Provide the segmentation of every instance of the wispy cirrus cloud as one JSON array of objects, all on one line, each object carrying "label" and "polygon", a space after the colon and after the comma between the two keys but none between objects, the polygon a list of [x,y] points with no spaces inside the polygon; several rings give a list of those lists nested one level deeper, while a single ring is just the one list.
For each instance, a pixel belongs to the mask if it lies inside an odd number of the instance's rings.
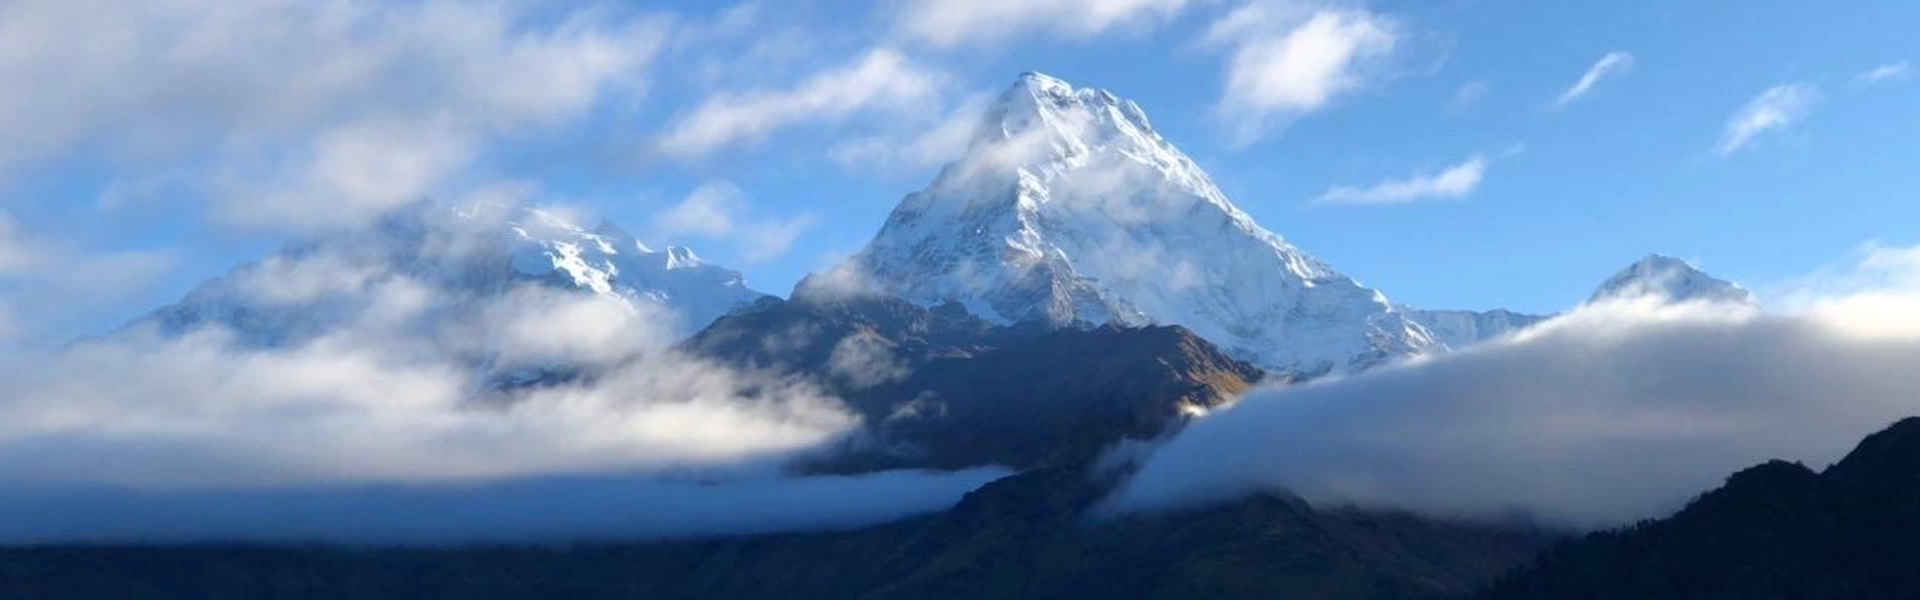
[{"label": "wispy cirrus cloud", "polygon": [[1023,35],[1040,34],[1080,40],[1118,29],[1149,26],[1176,16],[1201,0],[922,0],[904,4],[897,16],[896,27],[907,36],[934,47],[955,47],[971,43],[992,42]]},{"label": "wispy cirrus cloud", "polygon": [[756,263],[783,255],[801,235],[818,224],[818,218],[808,213],[782,217],[758,215],[746,198],[745,192],[735,185],[724,181],[703,183],[681,201],[659,214],[653,224],[655,234],[663,239],[676,240],[696,238],[729,243],[740,249],[740,258],[749,263]]},{"label": "wispy cirrus cloud", "polygon": [[1492,89],[1491,84],[1484,80],[1472,80],[1460,85],[1446,105],[1446,109],[1450,112],[1457,112],[1462,111],[1478,103],[1488,95]]},{"label": "wispy cirrus cloud", "polygon": [[875,48],[854,59],[814,73],[788,87],[715,92],[690,111],[678,115],[654,145],[661,154],[683,160],[698,160],[726,150],[756,145],[783,130],[804,125],[829,125],[843,122],[856,115],[913,112],[931,105],[944,85],[945,75],[892,48]]},{"label": "wispy cirrus cloud", "polygon": [[1481,183],[1489,164],[1489,159],[1483,155],[1476,154],[1462,162],[1448,167],[1436,173],[1417,174],[1403,178],[1384,181],[1368,186],[1335,186],[1313,200],[1313,204],[1334,205],[1395,205],[1427,201],[1456,200],[1471,194]]},{"label": "wispy cirrus cloud", "polygon": [[1785,129],[1806,118],[1821,99],[1820,90],[1809,83],[1792,83],[1774,86],[1764,91],[1735,112],[1723,126],[1720,143],[1716,147],[1716,152],[1723,156],[1729,156],[1748,147],[1760,136]]},{"label": "wispy cirrus cloud", "polygon": [[1897,62],[1879,65],[1856,74],[1853,79],[1855,83],[1863,85],[1874,85],[1903,80],[1909,77],[1911,72],[1911,67],[1908,61]]},{"label": "wispy cirrus cloud", "polygon": [[1559,109],[1567,106],[1591,93],[1602,80],[1627,73],[1633,68],[1635,59],[1630,53],[1615,51],[1605,55],[1594,64],[1570,87],[1557,97],[1552,108]]}]

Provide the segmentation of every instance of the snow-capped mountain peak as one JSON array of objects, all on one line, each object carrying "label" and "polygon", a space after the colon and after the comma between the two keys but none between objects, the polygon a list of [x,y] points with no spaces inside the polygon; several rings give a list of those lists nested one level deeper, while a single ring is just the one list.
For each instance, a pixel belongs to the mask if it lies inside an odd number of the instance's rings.
[{"label": "snow-capped mountain peak", "polygon": [[1758,305],[1751,293],[1737,284],[1708,274],[1682,259],[1658,254],[1650,254],[1614,275],[1604,282],[1589,299],[1589,303],[1650,297],[1672,302],[1705,301]]},{"label": "snow-capped mountain peak", "polygon": [[1306,376],[1364,368],[1391,358],[1436,350],[1442,347],[1378,292],[1336,272],[1262,227],[1228,200],[1200,167],[1155,131],[1139,105],[1102,90],[1079,88],[1040,73],[1023,74],[985,113],[973,143],[924,190],[906,196],[867,248],[851,259],[850,266],[877,290],[929,306],[955,300],[982,317],[1003,322],[1042,321],[1057,324],[1179,324],[1264,368]]}]

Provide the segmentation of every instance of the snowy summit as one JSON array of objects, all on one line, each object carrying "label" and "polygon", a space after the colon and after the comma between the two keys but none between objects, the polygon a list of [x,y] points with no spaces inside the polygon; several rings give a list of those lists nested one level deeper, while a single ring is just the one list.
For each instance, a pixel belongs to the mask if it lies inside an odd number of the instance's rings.
[{"label": "snowy summit", "polygon": [[1606,280],[1589,299],[1588,303],[1645,298],[1654,298],[1670,302],[1706,301],[1750,305],[1758,304],[1750,292],[1737,284],[1708,274],[1682,259],[1656,254],[1643,258]]},{"label": "snowy summit", "polygon": [[927,189],[906,196],[868,246],[847,264],[874,290],[928,306],[954,300],[987,319],[1003,322],[1039,321],[1054,324],[1176,324],[1186,327],[1241,358],[1273,371],[1305,376],[1360,370],[1391,359],[1445,349],[1381,293],[1339,273],[1266,229],[1232,204],[1195,162],[1156,132],[1139,105],[1103,90],[1076,87],[1046,75],[1027,72],[990,107],[964,155],[944,168]]}]

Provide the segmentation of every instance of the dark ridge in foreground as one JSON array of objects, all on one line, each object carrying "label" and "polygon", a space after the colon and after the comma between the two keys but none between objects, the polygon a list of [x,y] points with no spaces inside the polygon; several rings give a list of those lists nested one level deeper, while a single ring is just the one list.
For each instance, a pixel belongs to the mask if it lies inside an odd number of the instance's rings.
[{"label": "dark ridge in foreground", "polygon": [[986,485],[943,514],[856,531],[671,542],[534,547],[378,548],[229,546],[0,548],[0,598],[45,598],[513,599],[522,598],[1207,598],[1300,597],[1337,599],[1442,597],[1469,592],[1532,556],[1553,538],[1540,534],[1434,522],[1407,515],[1314,510],[1294,498],[1267,496],[1200,511],[1089,523],[1084,510],[1107,489],[1072,468],[1039,469]]},{"label": "dark ridge in foreground", "polygon": [[1702,495],[1677,515],[1616,531],[1593,534],[1548,550],[1535,565],[1504,578],[1480,599],[1591,599],[1614,598],[1663,599],[1905,599],[1920,598],[1920,418],[1908,418],[1867,438],[1843,460],[1819,474],[1800,464],[1774,461],[1736,473],[1722,487]]}]

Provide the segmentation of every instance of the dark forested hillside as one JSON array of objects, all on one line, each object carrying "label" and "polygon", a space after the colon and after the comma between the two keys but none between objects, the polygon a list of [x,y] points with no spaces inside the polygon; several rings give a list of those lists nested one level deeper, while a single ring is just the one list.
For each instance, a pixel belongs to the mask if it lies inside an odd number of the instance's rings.
[{"label": "dark forested hillside", "polygon": [[1084,511],[1105,487],[1075,469],[1039,469],[987,485],[944,514],[855,531],[694,541],[537,547],[379,548],[221,546],[155,547],[49,547],[0,549],[0,598],[743,598],[1191,598],[1196,597],[1435,598],[1466,593],[1525,560],[1552,539],[1542,534],[1438,523],[1404,515],[1315,510],[1292,498],[1268,496],[1195,512],[1089,522]]},{"label": "dark forested hillside", "polygon": [[1716,599],[1920,598],[1920,418],[1910,418],[1867,438],[1842,461],[1818,474],[1799,464],[1775,461],[1742,471],[1671,518],[1648,522],[1624,530],[1594,534],[1547,551],[1534,566],[1505,579],[1482,597],[1488,599],[1546,598],[1550,599],[1663,598]]}]

